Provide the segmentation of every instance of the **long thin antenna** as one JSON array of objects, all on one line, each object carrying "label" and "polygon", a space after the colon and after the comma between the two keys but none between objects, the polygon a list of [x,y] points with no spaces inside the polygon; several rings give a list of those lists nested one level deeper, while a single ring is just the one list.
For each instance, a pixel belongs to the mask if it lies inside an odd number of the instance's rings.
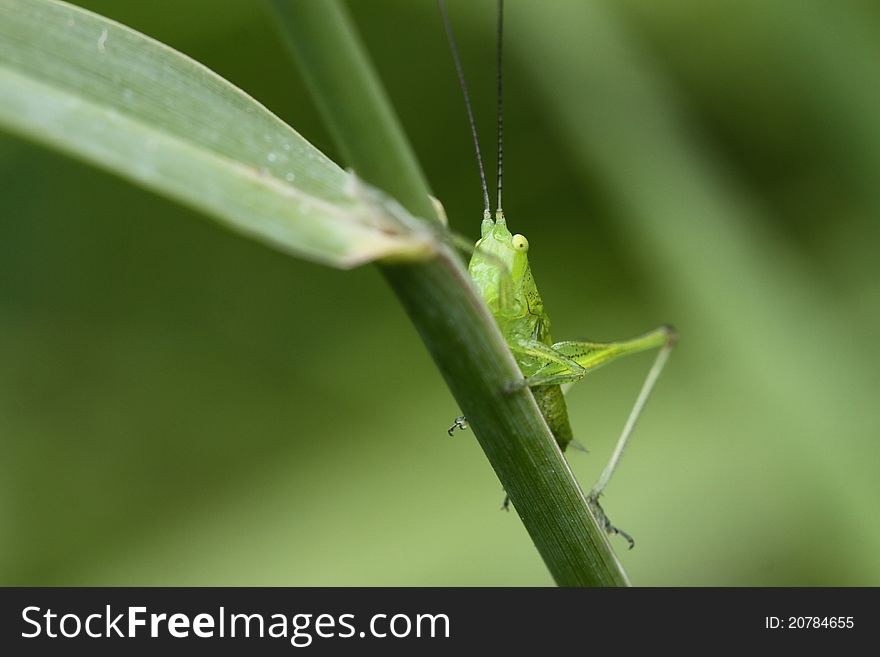
[{"label": "long thin antenna", "polygon": [[452,27],[446,8],[444,0],[437,0],[447,36],[456,71],[463,94],[478,163],[484,204],[484,217],[488,218],[491,216],[488,190],[482,156],[479,144],[476,125],[468,91],[464,76]]},{"label": "long thin antenna", "polygon": [[496,213],[503,216],[502,204],[503,160],[503,16],[504,0],[498,0],[497,46],[497,202]]}]

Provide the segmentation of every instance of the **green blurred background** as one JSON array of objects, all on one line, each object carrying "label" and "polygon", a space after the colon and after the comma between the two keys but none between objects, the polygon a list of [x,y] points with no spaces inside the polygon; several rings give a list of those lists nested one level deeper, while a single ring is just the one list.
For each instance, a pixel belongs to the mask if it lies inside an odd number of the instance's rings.
[{"label": "green blurred background", "polygon": [[[507,4],[506,208],[510,225],[530,237],[532,266],[559,339],[620,339],[674,321],[683,336],[607,495],[606,510],[638,543],[631,553],[613,541],[633,582],[640,585],[880,585],[880,427],[877,335],[880,328],[880,185],[880,6],[864,0],[694,0],[530,3],[510,0]],[[458,410],[398,304],[372,267],[342,273],[291,259],[231,234],[199,216],[101,173],[4,135],[0,143],[0,584],[13,585],[549,585],[551,579],[515,514],[498,512],[503,491],[471,434],[445,435]],[[457,232],[475,237],[482,207],[460,95],[434,1],[351,1],[350,7],[431,182]],[[254,95],[332,157],[339,159],[261,3],[242,0],[89,1],[78,2],[190,54]],[[598,372],[568,395],[575,433],[591,452],[569,457],[585,488],[603,466],[651,360],[643,355]],[[494,126],[494,2],[449,2],[487,151]]]}]

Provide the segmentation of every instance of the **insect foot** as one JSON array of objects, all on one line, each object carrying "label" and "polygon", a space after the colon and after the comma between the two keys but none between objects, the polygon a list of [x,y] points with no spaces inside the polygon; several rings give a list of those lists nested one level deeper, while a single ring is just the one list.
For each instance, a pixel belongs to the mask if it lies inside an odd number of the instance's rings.
[{"label": "insect foot", "polygon": [[452,437],[456,429],[464,430],[468,428],[467,420],[465,416],[460,416],[454,419],[454,423],[448,430],[447,432],[450,437]]},{"label": "insect foot", "polygon": [[599,503],[597,494],[591,493],[587,498],[588,503],[597,519],[609,535],[619,535],[627,541],[629,550],[633,549],[635,542],[631,535],[613,525],[607,516]]},{"label": "insect foot", "polygon": [[502,504],[501,509],[502,510],[506,512],[509,512],[510,508],[510,497],[506,493]]}]

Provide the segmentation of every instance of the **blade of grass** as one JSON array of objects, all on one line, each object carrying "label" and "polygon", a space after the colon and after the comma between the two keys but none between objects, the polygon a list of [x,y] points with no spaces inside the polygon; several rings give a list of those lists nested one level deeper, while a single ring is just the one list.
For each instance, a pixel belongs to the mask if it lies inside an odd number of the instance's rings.
[{"label": "blade of grass", "polygon": [[[420,265],[381,266],[384,275],[400,299],[473,428],[480,443],[556,582],[566,586],[627,585],[626,576],[587,506],[585,498],[550,433],[529,391],[505,394],[507,384],[521,375],[491,315],[472,289],[469,278],[458,258],[443,250],[440,257]],[[428,204],[428,190],[415,166],[405,139],[357,35],[343,7],[336,1],[270,0],[283,32],[351,166],[369,182],[393,194],[415,215]],[[375,132],[369,139],[362,138],[363,129]]]},{"label": "blade of grass", "polygon": [[352,177],[251,97],[198,63],[168,47],[115,22],[66,3],[49,0],[0,0],[0,127],[79,158],[207,214],[230,227],[287,252],[332,266],[349,267],[383,256],[418,257],[434,248],[425,236],[408,230],[381,208],[352,193]]}]

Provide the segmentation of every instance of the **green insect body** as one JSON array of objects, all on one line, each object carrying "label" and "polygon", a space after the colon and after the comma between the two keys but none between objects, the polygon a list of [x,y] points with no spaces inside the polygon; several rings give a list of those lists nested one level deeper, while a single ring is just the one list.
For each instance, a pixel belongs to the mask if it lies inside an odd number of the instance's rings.
[{"label": "green insect body", "polygon": [[530,268],[528,257],[529,243],[523,235],[510,233],[503,213],[497,212],[494,222],[488,215],[482,222],[481,239],[477,242],[469,264],[469,272],[474,283],[496,320],[524,376],[522,384],[531,387],[539,407],[561,450],[565,450],[574,438],[560,384],[579,381],[591,371],[617,357],[659,347],[671,346],[675,339],[675,331],[670,327],[664,326],[632,340],[606,343],[568,341],[553,343],[551,336],[551,324]]},{"label": "green insect body", "polygon": [[[481,235],[469,264],[469,273],[480,293],[496,320],[515,357],[525,378],[536,376],[546,364],[546,360],[534,354],[535,342],[552,349],[550,322],[531,272],[528,257],[529,244],[524,236],[510,233],[503,215],[499,214],[495,221],[487,217],[482,222]],[[533,392],[540,409],[560,447],[564,452],[573,437],[560,384],[535,387]]]}]

